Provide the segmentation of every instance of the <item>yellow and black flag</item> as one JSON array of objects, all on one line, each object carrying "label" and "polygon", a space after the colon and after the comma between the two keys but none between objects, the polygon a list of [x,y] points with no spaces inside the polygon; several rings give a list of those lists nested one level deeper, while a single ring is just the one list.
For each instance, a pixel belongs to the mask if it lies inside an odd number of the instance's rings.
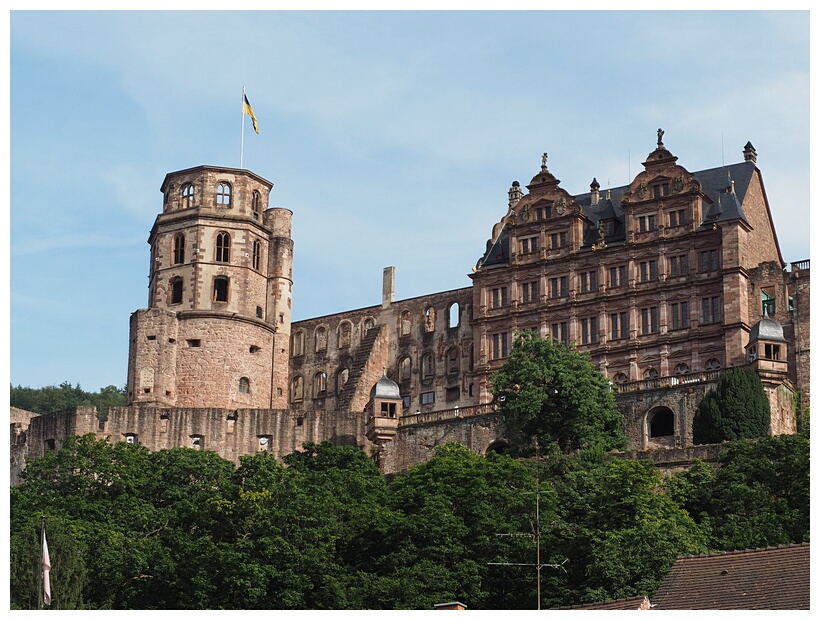
[{"label": "yellow and black flag", "polygon": [[244,113],[250,116],[252,120],[253,124],[254,130],[258,135],[259,131],[257,121],[253,111],[249,102],[246,95],[245,96],[243,92],[243,100],[244,98],[243,109]]}]

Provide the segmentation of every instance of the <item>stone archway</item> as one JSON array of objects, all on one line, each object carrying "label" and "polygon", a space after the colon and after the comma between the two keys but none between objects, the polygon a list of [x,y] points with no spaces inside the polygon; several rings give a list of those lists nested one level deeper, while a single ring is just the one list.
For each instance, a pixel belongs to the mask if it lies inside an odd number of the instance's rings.
[{"label": "stone archway", "polygon": [[509,444],[507,440],[503,439],[497,439],[488,445],[484,452],[485,455],[491,452],[494,452],[500,454],[509,454]]},{"label": "stone archway", "polygon": [[674,447],[675,443],[675,414],[669,407],[663,406],[656,406],[647,413],[646,420],[646,442],[649,447]]}]

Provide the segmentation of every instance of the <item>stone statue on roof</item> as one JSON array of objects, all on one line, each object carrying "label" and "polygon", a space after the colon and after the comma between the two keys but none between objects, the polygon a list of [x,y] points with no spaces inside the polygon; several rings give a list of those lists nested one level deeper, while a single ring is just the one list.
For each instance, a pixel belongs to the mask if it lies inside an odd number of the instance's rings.
[{"label": "stone statue on roof", "polygon": [[665,133],[660,127],[657,131],[658,140],[657,143],[658,147],[664,146],[663,145],[662,138],[664,133]]},{"label": "stone statue on roof", "polygon": [[546,168],[547,163],[548,155],[545,151],[542,156],[542,167]]}]

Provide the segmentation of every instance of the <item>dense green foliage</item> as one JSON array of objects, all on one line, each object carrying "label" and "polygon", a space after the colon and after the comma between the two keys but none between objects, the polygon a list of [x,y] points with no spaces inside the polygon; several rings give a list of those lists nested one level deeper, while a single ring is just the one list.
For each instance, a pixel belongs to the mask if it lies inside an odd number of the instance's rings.
[{"label": "dense green foliage", "polygon": [[110,406],[124,406],[126,402],[125,389],[111,385],[101,389],[97,392],[87,392],[81,389],[80,385],[72,386],[71,382],[64,382],[59,386],[48,386],[41,388],[34,388],[11,385],[10,390],[10,406],[41,414],[47,414],[77,406],[96,406],[99,414],[104,417]]},{"label": "dense green foliage", "polygon": [[699,405],[693,423],[693,439],[695,444],[719,443],[726,441],[764,437],[768,435],[770,419],[770,407],[760,379],[756,372],[748,368],[729,368],[722,374],[715,389],[704,396]]},{"label": "dense green foliage", "polygon": [[705,463],[697,462],[687,471],[676,474],[667,481],[671,495],[709,534],[709,548],[716,550],[730,550],[742,548],[753,548],[808,541],[810,522],[810,449],[808,429],[796,435],[786,435],[730,443],[720,458],[720,467],[716,469]]},{"label": "dense green foliage", "polygon": [[498,401],[507,426],[518,433],[520,441],[512,447],[514,452],[521,455],[531,453],[532,440],[536,439],[542,454],[568,453],[589,447],[598,447],[605,450],[626,448],[627,440],[623,431],[623,418],[617,408],[609,382],[591,363],[587,354],[577,351],[549,338],[543,340],[534,331],[524,331],[516,335],[509,358],[503,368],[492,376],[492,393]]},{"label": "dense green foliage", "polygon": [[124,442],[109,444],[89,436],[70,438],[60,450],[28,463],[22,485],[11,489],[10,523],[11,605],[14,609],[37,608],[39,515],[45,515],[52,562],[52,594],[56,609],[431,609],[437,603],[460,599],[471,609],[531,609],[536,607],[535,534],[541,531],[542,609],[654,592],[677,555],[809,540],[809,435],[728,444],[719,470],[701,463],[663,482],[652,462],[608,459],[600,446],[536,461],[495,454],[480,456],[455,443],[439,446],[435,457],[404,474],[387,479],[360,448],[309,444],[280,463],[267,452],[241,458],[239,467],[211,452],[182,448],[154,452]]}]

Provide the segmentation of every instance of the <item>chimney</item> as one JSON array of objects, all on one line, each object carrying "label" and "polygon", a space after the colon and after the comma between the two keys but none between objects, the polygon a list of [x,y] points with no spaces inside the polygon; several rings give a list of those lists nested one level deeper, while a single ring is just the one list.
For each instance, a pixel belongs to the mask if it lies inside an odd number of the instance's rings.
[{"label": "chimney", "polygon": [[591,205],[594,206],[598,204],[600,197],[599,193],[600,185],[595,177],[590,185],[591,195]]},{"label": "chimney", "polygon": [[451,602],[436,604],[433,607],[437,610],[465,610],[468,608],[463,603],[456,601]]},{"label": "chimney", "polygon": [[382,306],[383,310],[389,308],[394,300],[395,286],[395,267],[389,266],[391,267],[385,267],[383,273],[383,283]]},{"label": "chimney", "polygon": [[744,148],[743,155],[744,153],[744,161],[749,161],[756,164],[757,156],[756,151],[750,141],[748,141]]},{"label": "chimney", "polygon": [[509,197],[508,205],[510,209],[514,208],[515,206],[523,196],[523,192],[520,188],[520,185],[518,181],[513,181],[511,187],[508,192],[508,199]]}]

